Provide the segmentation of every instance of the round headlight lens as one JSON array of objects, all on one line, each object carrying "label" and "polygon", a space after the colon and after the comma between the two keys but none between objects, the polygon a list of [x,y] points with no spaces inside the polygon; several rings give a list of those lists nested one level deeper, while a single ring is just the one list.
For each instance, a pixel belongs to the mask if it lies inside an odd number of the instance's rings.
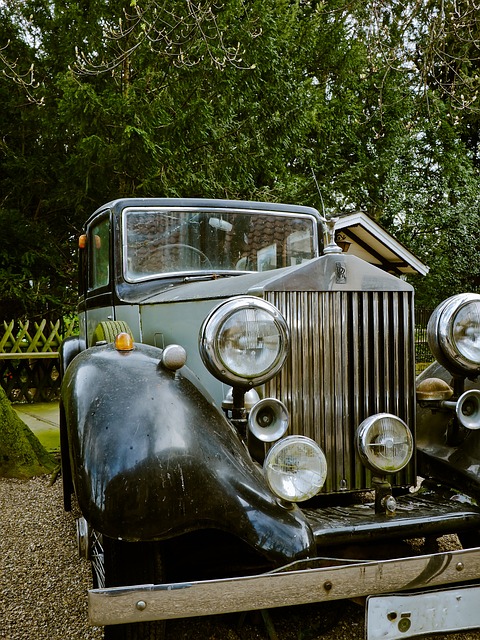
[{"label": "round headlight lens", "polygon": [[408,426],[399,418],[393,415],[385,413],[381,413],[369,417],[362,422],[358,428],[356,442],[358,452],[364,464],[374,472],[387,473],[395,473],[405,467],[410,460],[413,453],[413,438]]},{"label": "round headlight lens", "polygon": [[436,359],[454,373],[459,373],[463,375],[476,374],[480,373],[480,294],[459,294],[444,301],[434,310],[427,327],[427,334],[429,345]]},{"label": "round headlight lens", "polygon": [[275,444],[269,452],[264,463],[264,471],[267,482],[272,492],[285,501],[298,502],[306,500],[317,494],[325,482],[327,471],[327,465],[325,456],[321,448],[312,440],[303,436],[289,436]]},{"label": "round headlight lens", "polygon": [[288,352],[288,329],[284,318],[273,305],[261,299],[251,296],[245,296],[222,303],[207,317],[200,331],[200,351],[203,362],[212,374],[221,380],[234,385],[253,386],[261,384],[274,376],[283,365]]}]

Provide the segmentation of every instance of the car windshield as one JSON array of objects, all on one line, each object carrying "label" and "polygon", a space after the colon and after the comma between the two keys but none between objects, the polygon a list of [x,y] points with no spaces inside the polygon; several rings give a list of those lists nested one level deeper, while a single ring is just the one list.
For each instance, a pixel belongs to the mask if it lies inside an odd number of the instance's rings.
[{"label": "car windshield", "polygon": [[123,211],[123,258],[126,281],[133,282],[154,278],[164,274],[222,271],[244,272],[249,271],[265,271],[298,264],[315,257],[317,248],[316,221],[312,216],[278,212],[214,209],[182,208],[128,208]]}]

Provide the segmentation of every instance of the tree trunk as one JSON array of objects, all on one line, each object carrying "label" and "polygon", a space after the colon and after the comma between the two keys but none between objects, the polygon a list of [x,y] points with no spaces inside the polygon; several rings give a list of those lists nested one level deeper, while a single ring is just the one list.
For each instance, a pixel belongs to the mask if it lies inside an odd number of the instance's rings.
[{"label": "tree trunk", "polygon": [[57,466],[54,458],[49,454],[26,424],[17,416],[3,390],[0,386],[0,476],[5,477],[27,478],[51,472]]}]

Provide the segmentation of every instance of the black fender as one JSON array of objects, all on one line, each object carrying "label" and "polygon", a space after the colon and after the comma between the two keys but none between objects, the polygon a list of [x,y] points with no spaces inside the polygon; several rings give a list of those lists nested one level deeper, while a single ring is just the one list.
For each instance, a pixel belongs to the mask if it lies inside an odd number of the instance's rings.
[{"label": "black fender", "polygon": [[86,348],[85,340],[84,340],[78,336],[72,336],[65,339],[60,346],[59,358],[60,362],[60,374],[63,379],[65,372],[73,358]]},{"label": "black fender", "polygon": [[313,533],[300,509],[283,507],[268,489],[262,473],[233,428],[186,367],[175,373],[160,365],[161,349],[137,343],[131,352],[119,352],[110,344],[87,349],[75,357],[66,371],[62,386],[62,399],[67,427],[73,483],[81,511],[94,529],[110,537],[133,541],[166,539],[201,529],[219,529],[237,536],[273,562],[280,563],[312,555],[315,549]]}]

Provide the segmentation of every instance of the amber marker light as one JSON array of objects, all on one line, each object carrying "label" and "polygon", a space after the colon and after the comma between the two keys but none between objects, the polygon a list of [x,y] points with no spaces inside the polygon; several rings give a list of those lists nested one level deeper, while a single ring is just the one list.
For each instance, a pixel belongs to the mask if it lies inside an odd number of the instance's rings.
[{"label": "amber marker light", "polygon": [[81,236],[80,234],[78,241],[78,245],[80,249],[85,249],[85,248],[87,244],[87,236],[86,234],[82,234]]},{"label": "amber marker light", "polygon": [[115,341],[115,348],[119,351],[129,351],[133,350],[134,346],[133,340],[130,334],[125,332],[121,332],[116,336]]}]

